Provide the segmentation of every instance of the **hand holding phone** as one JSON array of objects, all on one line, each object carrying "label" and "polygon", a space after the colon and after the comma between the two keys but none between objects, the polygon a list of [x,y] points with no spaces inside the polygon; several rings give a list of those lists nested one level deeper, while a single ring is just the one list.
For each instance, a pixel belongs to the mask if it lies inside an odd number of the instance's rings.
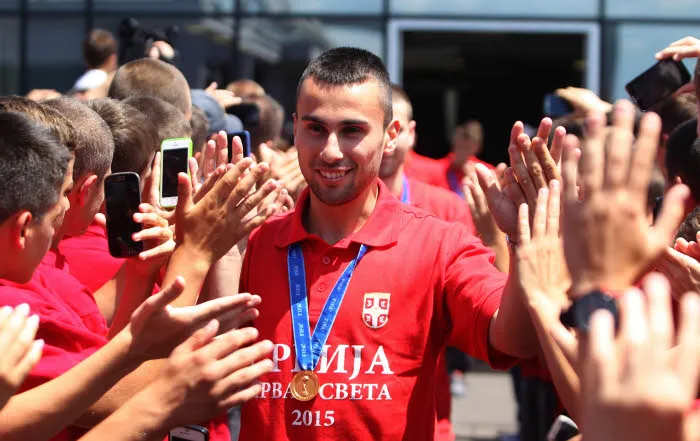
[{"label": "hand holding phone", "polygon": [[133,216],[137,212],[141,202],[140,187],[140,177],[135,173],[128,172],[111,174],[105,178],[105,192],[108,247],[111,255],[119,258],[135,256],[143,251],[143,243],[134,241],[131,236],[142,229],[141,225],[133,220]]},{"label": "hand holding phone", "polygon": [[161,144],[161,155],[162,161],[161,165],[160,206],[167,208],[172,208],[177,205],[178,195],[178,180],[177,178],[179,173],[189,173],[189,158],[192,157],[192,141],[188,138],[178,138],[176,139],[166,139]]},{"label": "hand holding phone", "polygon": [[691,80],[691,75],[683,63],[672,59],[663,59],[628,83],[625,87],[630,96],[635,103],[641,110],[645,111],[667,98]]}]

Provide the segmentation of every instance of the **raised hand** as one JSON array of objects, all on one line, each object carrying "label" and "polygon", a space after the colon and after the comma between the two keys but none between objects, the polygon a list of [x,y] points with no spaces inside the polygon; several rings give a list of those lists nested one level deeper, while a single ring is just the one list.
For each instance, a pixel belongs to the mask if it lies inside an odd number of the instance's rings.
[{"label": "raised hand", "polygon": [[[700,292],[700,263],[693,257],[687,255],[673,248],[667,247],[661,254],[655,265],[655,269],[667,278],[671,287],[671,292],[674,297],[679,297],[689,291]],[[678,248],[683,248],[679,245]]]},{"label": "raised hand", "polygon": [[519,244],[516,251],[516,264],[519,282],[526,296],[526,300],[533,308],[537,308],[554,318],[558,318],[558,314],[568,303],[567,291],[571,285],[571,281],[564,257],[562,240],[559,235],[561,185],[559,181],[551,180],[549,189],[540,189],[531,230],[529,218],[529,208],[524,204],[519,207],[518,233],[517,240]]},{"label": "raised hand", "polygon": [[29,307],[26,303],[13,308],[5,306],[0,309],[0,408],[2,408],[22,384],[31,370],[41,358],[43,346],[43,340],[34,340],[39,324],[39,317],[35,315],[29,316]]},{"label": "raised hand", "polygon": [[[595,289],[621,291],[632,285],[656,260],[670,241],[683,216],[684,202],[689,193],[687,187],[677,184],[667,193],[660,216],[653,227],[649,228],[647,218],[647,191],[661,129],[660,117],[648,112],[642,120],[636,144],[633,133],[635,109],[629,101],[621,101],[614,106],[614,126],[606,131],[604,114],[594,112],[588,119],[586,138],[581,147],[581,163],[577,170],[577,160],[574,146],[566,144],[564,154],[564,181],[563,228],[565,257],[572,276],[572,294],[577,297]],[[579,181],[583,188],[583,199],[579,200],[577,185]]]},{"label": "raised hand", "polygon": [[590,441],[697,441],[700,437],[700,409],[692,409],[698,390],[700,374],[700,299],[696,293],[688,294],[681,301],[680,324],[677,335],[677,357],[670,364],[667,354],[676,341],[670,303],[669,286],[664,277],[653,273],[644,279],[644,294],[635,288],[626,291],[622,304],[622,320],[619,335],[616,339],[613,319],[609,311],[598,311],[593,314],[587,345],[582,345],[581,359],[582,363],[581,382],[583,395],[582,412],[585,440]]},{"label": "raised hand", "polygon": [[608,112],[612,109],[612,105],[602,100],[592,91],[587,89],[574,87],[559,88],[555,91],[556,95],[564,99],[573,106],[575,115],[584,116],[591,111]]},{"label": "raised hand", "polygon": [[[689,36],[672,43],[666,48],[657,53],[655,56],[657,60],[671,58],[675,61],[680,61],[687,58],[700,58],[700,40]],[[677,96],[684,93],[694,93],[696,88],[694,80],[692,80],[673,93]]]},{"label": "raised hand", "polygon": [[148,227],[139,232],[133,234],[133,241],[144,243],[144,250],[137,256],[141,261],[148,262],[152,265],[159,267],[166,263],[175,248],[175,243],[173,239],[173,231],[169,226],[168,221],[159,214],[156,208],[148,204],[141,204],[139,207],[139,213],[134,213],[134,221],[144,226]]},{"label": "raised hand", "polygon": [[185,340],[195,331],[213,319],[218,319],[226,329],[233,329],[258,317],[258,311],[254,308],[261,303],[260,297],[247,294],[239,294],[220,298],[199,304],[195,306],[175,307],[168,305],[182,293],[185,287],[185,280],[179,276],[172,284],[150,297],[133,313],[129,324],[125,329],[131,336],[131,348],[133,355],[143,360],[167,357],[174,348]]},{"label": "raised hand", "polygon": [[209,419],[235,406],[240,405],[252,399],[262,391],[257,378],[272,371],[273,367],[272,361],[268,358],[272,351],[274,345],[268,340],[254,343],[259,333],[253,328],[248,328],[232,331],[213,339],[217,331],[217,322],[214,321],[196,333],[173,351],[157,380],[144,391],[148,395],[146,399],[158,409],[168,414],[166,427],[198,423]]},{"label": "raised hand", "polygon": [[551,133],[552,121],[548,118],[544,118],[538,129],[537,136],[532,140],[525,134],[522,122],[516,122],[511,132],[509,151],[511,166],[504,171],[503,181],[505,185],[501,185],[490,170],[481,164],[475,166],[480,184],[486,196],[490,210],[498,227],[512,239],[517,236],[518,208],[521,204],[527,204],[530,208],[530,215],[532,220],[537,200],[537,193],[540,188],[546,188],[550,180],[561,180],[557,158],[560,157],[566,135],[564,128],[558,128],[555,132],[551,153],[547,146],[547,141]]},{"label": "raised hand", "polygon": [[189,252],[197,253],[209,263],[213,264],[266,219],[280,208],[274,204],[259,212],[251,222],[242,222],[246,216],[262,202],[267,196],[278,188],[276,181],[268,181],[251,194],[254,184],[268,171],[266,163],[254,164],[251,158],[247,158],[240,161],[223,175],[200,200],[195,203],[192,198],[192,187],[190,179],[184,174],[178,175],[178,205],[176,209],[176,241],[178,245],[188,247]]}]

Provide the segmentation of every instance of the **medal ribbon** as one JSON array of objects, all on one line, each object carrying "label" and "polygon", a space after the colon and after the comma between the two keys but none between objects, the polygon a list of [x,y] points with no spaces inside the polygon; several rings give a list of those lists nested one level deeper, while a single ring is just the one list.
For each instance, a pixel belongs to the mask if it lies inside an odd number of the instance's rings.
[{"label": "medal ribbon", "polygon": [[452,191],[464,199],[465,197],[463,190],[457,177],[455,172],[450,168],[447,172],[447,176],[450,188],[452,189]]},{"label": "medal ribbon", "polygon": [[299,242],[288,247],[288,273],[290,292],[291,314],[295,347],[298,364],[302,370],[314,370],[321,356],[322,350],[327,340],[354,271],[355,267],[365,254],[367,250],[366,245],[361,245],[357,256],[343,272],[333,288],[323,307],[319,320],[312,335],[310,330],[305,269],[302,248]]},{"label": "medal ribbon", "polygon": [[407,178],[404,174],[402,188],[401,201],[401,202],[405,204],[409,204],[411,199],[410,198],[410,192],[409,183]]}]

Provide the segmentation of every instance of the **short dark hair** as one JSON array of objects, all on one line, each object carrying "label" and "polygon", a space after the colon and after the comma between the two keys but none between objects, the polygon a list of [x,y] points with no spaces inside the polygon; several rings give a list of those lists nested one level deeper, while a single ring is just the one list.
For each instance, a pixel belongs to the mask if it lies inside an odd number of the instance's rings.
[{"label": "short dark hair", "polygon": [[668,98],[653,106],[649,110],[655,112],[660,116],[662,123],[662,134],[669,134],[682,123],[689,120],[697,117],[697,101],[694,93],[687,93],[679,96],[673,96]]},{"label": "short dark hair", "polygon": [[192,131],[192,139],[194,152],[200,151],[209,138],[209,123],[204,111],[194,105],[192,108],[192,118],[190,119],[190,123]]},{"label": "short dark hair", "polygon": [[75,147],[75,162],[73,168],[73,175],[75,182],[89,174],[95,174],[100,180],[104,177],[110,168],[114,152],[114,142],[109,128],[103,119],[85,104],[70,98],[61,97],[41,102],[43,104],[56,110],[69,119],[75,126],[77,135]]},{"label": "short dark hair", "polygon": [[110,56],[115,55],[118,49],[117,42],[113,35],[108,31],[101,29],[94,29],[87,35],[82,44],[84,60],[89,68],[98,68],[104,64]]},{"label": "short dark hair", "polygon": [[693,211],[687,216],[680,226],[675,237],[677,239],[682,238],[689,242],[693,242],[697,240],[696,236],[700,228],[700,207],[695,207]]},{"label": "short dark hair", "polygon": [[385,128],[392,120],[392,90],[388,73],[380,58],[368,51],[358,48],[340,47],[326,51],[311,61],[302,74],[297,89],[297,100],[305,80],[310,78],[321,84],[333,86],[341,86],[361,84],[373,78],[378,82],[382,93],[380,98],[384,113],[384,124]]},{"label": "short dark hair", "polygon": [[132,172],[140,174],[148,167],[151,156],[157,151],[159,146],[157,130],[149,118],[137,109],[125,103],[108,98],[101,98],[86,102],[88,106],[95,111],[109,126],[114,142],[114,154],[111,167],[112,173],[125,172]]},{"label": "short dark hair", "polygon": [[162,61],[148,58],[142,58],[130,62],[120,67],[115,74],[109,89],[108,96],[115,99],[122,100],[132,97],[153,96],[173,105],[186,116],[191,110],[190,88],[185,77],[176,67]]},{"label": "short dark hair", "polygon": [[15,96],[0,97],[0,111],[9,111],[22,113],[33,121],[49,128],[58,139],[60,143],[68,148],[72,153],[75,149],[77,140],[77,131],[74,125],[64,116],[56,110],[50,107],[24,97]]},{"label": "short dark hair", "polygon": [[58,202],[61,190],[72,155],[66,147],[60,144],[57,138],[48,128],[33,121],[27,116],[17,112],[0,111],[0,179],[3,184],[0,188],[0,222],[4,222],[14,214],[21,210],[28,210],[35,218],[41,218]]},{"label": "short dark hair", "polygon": [[183,113],[174,106],[163,100],[151,96],[130,97],[123,102],[136,108],[148,117],[156,128],[159,140],[158,145],[165,139],[178,138],[189,138],[192,134],[192,128],[189,122]]},{"label": "short dark hair", "polygon": [[681,124],[672,132],[667,141],[666,146],[666,156],[665,161],[669,180],[679,177],[690,189],[692,196],[696,201],[700,201],[700,143],[696,140],[697,136],[697,119],[693,119]]},{"label": "short dark hair", "polygon": [[407,105],[408,109],[408,113],[409,120],[413,120],[413,107],[410,99],[404,89],[403,89],[397,84],[391,84],[392,92],[392,102],[403,101]]}]

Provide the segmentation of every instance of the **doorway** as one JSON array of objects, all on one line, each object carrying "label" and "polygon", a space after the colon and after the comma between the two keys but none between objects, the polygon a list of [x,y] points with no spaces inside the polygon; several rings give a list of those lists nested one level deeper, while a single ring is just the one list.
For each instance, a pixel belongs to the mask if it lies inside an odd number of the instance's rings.
[{"label": "doorway", "polygon": [[403,86],[413,103],[418,136],[416,151],[436,159],[449,153],[451,132],[455,126],[469,119],[478,119],[484,127],[484,149],[480,158],[494,164],[507,160],[507,144],[512,125],[517,119],[536,127],[542,116],[542,97],[560,87],[571,86],[585,87],[597,93],[599,88],[599,33],[597,24],[581,23],[556,23],[468,21],[451,22],[428,20],[396,20],[389,23],[388,42],[388,67],[391,78]]}]

